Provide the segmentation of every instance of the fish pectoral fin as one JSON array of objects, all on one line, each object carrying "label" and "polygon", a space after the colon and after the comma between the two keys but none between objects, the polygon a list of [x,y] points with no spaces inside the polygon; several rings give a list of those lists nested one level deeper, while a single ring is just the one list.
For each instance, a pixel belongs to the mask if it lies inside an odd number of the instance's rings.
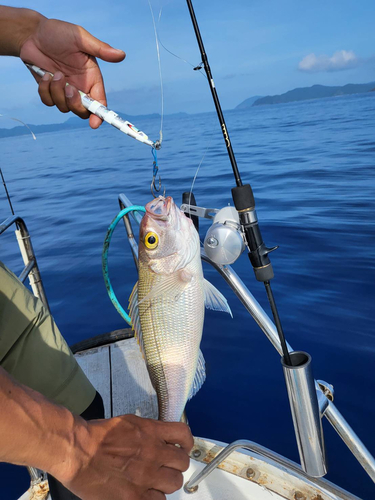
[{"label": "fish pectoral fin", "polygon": [[144,359],[145,359],[145,352],[144,348],[142,331],[141,326],[139,314],[138,303],[138,281],[135,285],[129,298],[129,315],[131,319],[132,323],[132,327],[135,333],[135,336],[140,347],[140,349]]},{"label": "fish pectoral fin", "polygon": [[182,269],[178,271],[178,273],[179,279],[184,283],[190,283],[193,279],[193,274],[190,272],[184,269]]},{"label": "fish pectoral fin", "polygon": [[145,301],[149,301],[160,296],[164,299],[168,299],[177,301],[180,297],[188,283],[193,279],[192,274],[190,279],[188,275],[191,273],[184,272],[183,276],[180,276],[181,272],[179,272],[169,276],[165,276],[160,282],[152,286],[151,291],[143,298],[138,302],[138,306]]},{"label": "fish pectoral fin", "polygon": [[203,384],[206,378],[205,362],[202,351],[200,349],[199,351],[198,359],[197,366],[197,367],[193,383],[189,394],[188,399],[189,400],[199,391]]},{"label": "fish pectoral fin", "polygon": [[220,311],[228,313],[233,319],[233,315],[226,299],[211,283],[204,279],[203,283],[203,287],[205,300],[205,307],[212,310]]}]

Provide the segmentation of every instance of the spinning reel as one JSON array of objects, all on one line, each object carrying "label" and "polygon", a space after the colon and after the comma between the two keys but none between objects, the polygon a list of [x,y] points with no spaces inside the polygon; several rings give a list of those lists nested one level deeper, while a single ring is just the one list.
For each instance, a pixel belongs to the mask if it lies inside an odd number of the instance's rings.
[{"label": "spinning reel", "polygon": [[192,218],[194,224],[197,230],[199,229],[199,223],[198,218],[201,217],[212,220],[212,224],[206,234],[204,241],[204,249],[207,256],[215,263],[219,265],[229,265],[234,263],[244,251],[246,247],[242,230],[237,210],[232,206],[225,207],[219,210],[215,209],[209,209],[195,206],[195,199],[193,194],[189,193],[183,193],[183,202],[181,209],[187,216]]}]

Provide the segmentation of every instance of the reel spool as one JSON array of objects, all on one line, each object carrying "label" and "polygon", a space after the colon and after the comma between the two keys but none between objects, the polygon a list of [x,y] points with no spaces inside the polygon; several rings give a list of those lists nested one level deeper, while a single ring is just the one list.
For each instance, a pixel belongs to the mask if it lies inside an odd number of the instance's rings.
[{"label": "reel spool", "polygon": [[233,207],[229,206],[222,209],[215,215],[212,225],[207,232],[204,242],[204,249],[207,256],[215,263],[221,265],[228,265],[234,263],[239,257],[245,249],[245,245],[242,234],[237,210]]}]

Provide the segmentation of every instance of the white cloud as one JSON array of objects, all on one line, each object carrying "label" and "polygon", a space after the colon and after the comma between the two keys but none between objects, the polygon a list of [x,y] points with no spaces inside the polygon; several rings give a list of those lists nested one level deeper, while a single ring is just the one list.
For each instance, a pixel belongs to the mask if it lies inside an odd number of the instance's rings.
[{"label": "white cloud", "polygon": [[300,61],[298,66],[299,70],[309,72],[338,71],[350,69],[359,66],[360,60],[353,51],[340,50],[334,53],[332,56],[324,55],[317,56],[313,53],[306,56]]}]

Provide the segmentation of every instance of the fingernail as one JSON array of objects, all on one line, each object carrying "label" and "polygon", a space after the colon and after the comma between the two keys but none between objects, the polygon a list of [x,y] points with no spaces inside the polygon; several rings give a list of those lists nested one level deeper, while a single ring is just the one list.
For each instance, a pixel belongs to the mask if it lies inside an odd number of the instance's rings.
[{"label": "fingernail", "polygon": [[57,81],[61,80],[62,76],[63,78],[63,74],[62,73],[58,71],[58,72],[55,73],[53,77],[54,82],[55,81]]},{"label": "fingernail", "polygon": [[45,73],[42,78],[43,81],[49,81],[51,77],[52,76],[48,73]]},{"label": "fingernail", "polygon": [[65,88],[65,95],[68,99],[69,98],[73,97],[74,91],[73,87],[69,85],[68,84]]}]

